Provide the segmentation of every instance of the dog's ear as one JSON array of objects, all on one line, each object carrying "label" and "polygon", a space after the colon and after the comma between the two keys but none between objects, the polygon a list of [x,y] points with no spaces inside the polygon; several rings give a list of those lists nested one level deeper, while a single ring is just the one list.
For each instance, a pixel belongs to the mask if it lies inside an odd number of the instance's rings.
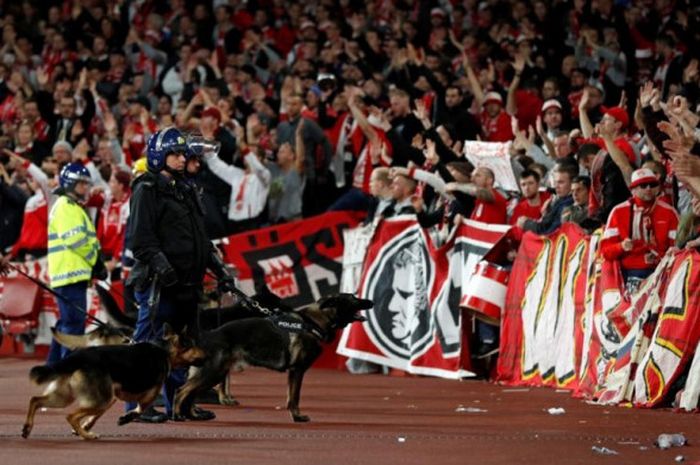
[{"label": "dog's ear", "polygon": [[168,324],[167,322],[163,324],[163,336],[166,340],[167,339],[175,335],[173,330],[169,323]]},{"label": "dog's ear", "polygon": [[322,309],[333,307],[337,307],[339,303],[339,296],[335,295],[331,296],[320,299],[318,303],[319,308]]}]

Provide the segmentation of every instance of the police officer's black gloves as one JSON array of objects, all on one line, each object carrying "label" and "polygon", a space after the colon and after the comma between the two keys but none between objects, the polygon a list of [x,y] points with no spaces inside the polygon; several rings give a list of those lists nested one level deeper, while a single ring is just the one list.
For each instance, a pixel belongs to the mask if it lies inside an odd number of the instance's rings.
[{"label": "police officer's black gloves", "polygon": [[149,264],[153,271],[158,277],[161,287],[168,287],[177,283],[177,274],[163,253],[159,251],[151,260]]},{"label": "police officer's black gloves", "polygon": [[107,279],[108,275],[108,271],[103,260],[99,255],[96,261],[92,268],[91,273],[91,279],[103,280]]},{"label": "police officer's black gloves", "polygon": [[235,281],[233,277],[229,275],[227,275],[219,279],[218,284],[218,288],[219,292],[224,293],[230,292],[234,293],[238,290],[235,284]]},{"label": "police officer's black gloves", "polygon": [[216,252],[215,250],[212,250],[209,257],[208,268],[215,274],[218,279],[218,291],[221,293],[228,293],[226,292],[236,293],[238,289],[235,284],[235,279],[230,273],[222,259]]}]

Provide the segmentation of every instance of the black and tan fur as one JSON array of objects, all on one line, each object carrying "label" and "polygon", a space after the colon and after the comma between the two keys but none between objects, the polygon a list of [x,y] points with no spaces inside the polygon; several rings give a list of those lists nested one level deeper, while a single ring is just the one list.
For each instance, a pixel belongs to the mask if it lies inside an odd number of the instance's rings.
[{"label": "black and tan fur", "polygon": [[[252,307],[250,302],[256,302],[259,306],[275,313],[290,313],[295,310],[286,304],[263,284],[257,287],[256,292],[248,302],[239,299],[233,306],[208,308],[200,310],[198,314],[198,325],[200,331],[206,331],[213,330],[226,323],[252,317],[263,316],[259,309]],[[112,325],[106,325],[111,329],[105,329],[99,332],[95,331],[84,336],[56,337],[56,332],[54,335],[59,343],[70,348],[88,346],[96,346],[117,343],[114,338],[107,336],[123,331],[132,331],[135,326],[135,320],[131,321],[123,313],[114,300],[106,293],[102,300],[110,320],[115,324],[127,326],[119,328]],[[215,386],[219,404],[232,406],[239,405],[231,392],[228,372],[222,378],[221,382]]]},{"label": "black and tan fur", "polygon": [[165,325],[163,338],[156,343],[142,343],[131,345],[114,345],[98,347],[88,347],[78,350],[52,366],[35,366],[30,372],[30,380],[40,386],[45,386],[42,395],[31,397],[26,420],[21,434],[26,439],[30,434],[34,424],[34,417],[39,407],[63,408],[77,402],[78,408],[67,415],[67,421],[78,435],[86,440],[99,438],[91,430],[95,423],[118,399],[129,402],[137,402],[137,408],[120,418],[120,425],[134,420],[153,402],[172,367],[186,366],[200,362],[205,354],[201,349],[193,345],[185,330],[180,334],[173,333],[169,326]]},{"label": "black and tan fur", "polygon": [[191,416],[192,399],[197,393],[217,385],[230,369],[241,371],[247,365],[259,366],[288,373],[287,408],[295,422],[306,422],[310,418],[301,414],[299,408],[300,393],[304,375],[321,353],[322,343],[334,340],[336,331],[355,321],[365,321],[357,312],[372,308],[373,301],[358,298],[350,294],[340,294],[322,299],[306,308],[291,313],[290,317],[305,326],[319,329],[321,333],[304,330],[293,333],[284,331],[268,318],[256,317],[230,322],[212,331],[206,332],[201,339],[201,347],[206,351],[206,358],[176,394],[174,412],[176,420]]},{"label": "black and tan fur", "polygon": [[53,327],[51,329],[53,337],[59,344],[72,350],[89,347],[95,347],[109,345],[123,345],[129,343],[131,330],[123,329],[106,324],[98,327],[91,331],[83,335],[74,335],[60,332]]}]

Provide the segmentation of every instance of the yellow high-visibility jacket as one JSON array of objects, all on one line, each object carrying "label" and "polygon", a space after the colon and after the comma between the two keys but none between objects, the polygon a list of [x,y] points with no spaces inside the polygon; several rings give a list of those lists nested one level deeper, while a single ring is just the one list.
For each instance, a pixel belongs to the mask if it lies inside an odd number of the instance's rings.
[{"label": "yellow high-visibility jacket", "polygon": [[49,214],[48,229],[48,271],[50,284],[53,288],[88,280],[90,279],[93,265],[97,262],[100,246],[96,236],[94,225],[83,207],[67,196],[61,194],[54,204]]}]

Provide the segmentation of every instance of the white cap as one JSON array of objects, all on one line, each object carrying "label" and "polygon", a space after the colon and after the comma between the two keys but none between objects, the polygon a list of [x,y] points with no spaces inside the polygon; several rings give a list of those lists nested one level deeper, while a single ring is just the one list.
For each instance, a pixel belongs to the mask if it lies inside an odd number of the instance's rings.
[{"label": "white cap", "polygon": [[503,104],[503,100],[501,95],[497,92],[491,91],[493,92],[489,92],[485,95],[483,104],[485,105],[491,103],[498,103],[502,105]]},{"label": "white cap", "polygon": [[636,170],[632,173],[631,178],[630,189],[646,183],[659,183],[659,181],[655,174],[649,169],[645,168],[641,168]]},{"label": "white cap", "polygon": [[562,106],[560,102],[558,100],[554,99],[548,99],[550,100],[545,101],[542,107],[541,112],[544,113],[548,111],[548,110],[552,108],[556,108],[560,111],[562,111]]},{"label": "white cap", "polygon": [[650,58],[654,55],[653,54],[652,50],[648,48],[643,48],[645,49],[636,49],[635,52],[635,58],[638,59],[645,59]]}]

